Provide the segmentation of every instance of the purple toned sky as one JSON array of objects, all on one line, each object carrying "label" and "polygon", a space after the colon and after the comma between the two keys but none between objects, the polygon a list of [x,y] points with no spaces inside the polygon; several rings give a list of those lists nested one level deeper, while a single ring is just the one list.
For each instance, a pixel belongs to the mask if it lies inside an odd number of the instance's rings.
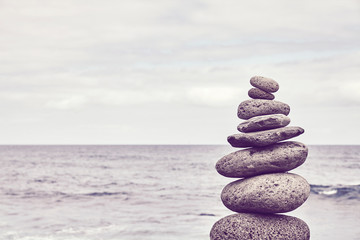
[{"label": "purple toned sky", "polygon": [[226,137],[237,132],[236,127],[240,121],[236,115],[237,106],[242,101],[248,99],[249,79],[255,75],[271,77],[280,83],[280,89],[276,94],[276,99],[291,105],[291,125],[304,127],[305,133],[296,140],[309,144],[360,144],[360,2],[353,0],[286,1],[236,1],[188,0],[174,1],[156,0],[152,1],[48,0],[0,0],[0,101],[1,114],[0,123],[0,144],[227,144]]}]

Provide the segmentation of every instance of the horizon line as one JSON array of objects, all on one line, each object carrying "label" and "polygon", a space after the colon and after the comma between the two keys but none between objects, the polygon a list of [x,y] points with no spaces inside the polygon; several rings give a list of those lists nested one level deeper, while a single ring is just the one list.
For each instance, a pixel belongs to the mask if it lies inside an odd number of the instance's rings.
[{"label": "horizon line", "polygon": [[[210,143],[44,143],[0,143],[0,146],[227,146],[231,147],[231,145],[230,144]],[[312,146],[360,146],[360,144],[343,144],[339,143],[333,144],[335,143],[327,144],[317,144],[311,143],[313,144],[308,144],[304,143],[305,145]],[[245,149],[243,148],[235,148],[238,149]]]}]

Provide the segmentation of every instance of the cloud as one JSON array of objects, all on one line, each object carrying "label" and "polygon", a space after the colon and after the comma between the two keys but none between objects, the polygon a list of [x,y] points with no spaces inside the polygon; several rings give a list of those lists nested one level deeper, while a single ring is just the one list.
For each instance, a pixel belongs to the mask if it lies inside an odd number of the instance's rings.
[{"label": "cloud", "polygon": [[85,97],[83,96],[73,96],[71,97],[58,100],[49,101],[49,102],[44,105],[47,107],[59,109],[69,109],[78,108],[84,105],[87,101]]},{"label": "cloud", "polygon": [[[168,116],[175,116],[172,121],[180,121],[181,116],[196,115],[197,122],[188,121],[189,128],[213,118],[214,109],[224,114],[237,106],[239,102],[247,98],[247,90],[251,87],[248,80],[255,75],[264,75],[279,81],[280,89],[275,98],[287,102],[300,112],[310,109],[324,109],[330,106],[332,112],[341,108],[344,112],[349,111],[360,102],[358,80],[360,76],[359,47],[360,38],[359,3],[355,0],[343,2],[332,0],[291,2],[283,0],[271,1],[240,1],[222,2],[213,0],[177,1],[156,0],[152,1],[138,0],[126,2],[113,0],[101,1],[6,0],[1,2],[0,17],[2,36],[0,40],[0,105],[5,106],[4,118],[10,123],[15,118],[32,119],[31,113],[36,113],[38,122],[50,119],[61,126],[65,119],[72,119],[75,111],[79,121],[87,122],[94,112],[101,112],[105,115],[110,114],[113,120],[124,121],[125,114],[127,123],[117,123],[122,126],[130,123],[137,127],[142,125],[133,109],[149,110],[153,119],[160,121]],[[98,116],[95,124],[98,128],[115,125]],[[205,140],[211,139],[207,132],[197,127],[197,131],[203,131]],[[157,130],[161,132],[166,123],[157,123]],[[224,131],[225,124],[218,124],[218,131]],[[143,128],[135,131],[146,132],[151,130]],[[182,141],[187,141],[179,129]],[[216,122],[226,121],[217,116]],[[136,128],[129,128],[129,133]],[[146,141],[151,142],[151,136]]]},{"label": "cloud", "polygon": [[225,87],[222,86],[218,87],[200,87],[190,88],[187,93],[189,99],[192,103],[192,104],[209,106],[213,106],[217,107],[231,104],[236,102],[240,99],[239,98],[241,91],[238,89],[230,87]]}]

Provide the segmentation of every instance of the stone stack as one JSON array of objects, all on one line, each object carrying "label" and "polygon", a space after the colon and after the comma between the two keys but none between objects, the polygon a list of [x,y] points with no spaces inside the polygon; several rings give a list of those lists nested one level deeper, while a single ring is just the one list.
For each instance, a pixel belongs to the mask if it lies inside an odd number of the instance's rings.
[{"label": "stone stack", "polygon": [[250,83],[254,87],[249,90],[248,94],[251,99],[240,103],[238,110],[238,117],[246,121],[239,124],[238,129],[241,133],[228,136],[228,142],[235,148],[247,148],[226,155],[217,162],[216,169],[220,174],[226,177],[241,178],[225,186],[221,194],[222,201],[227,208],[238,213],[223,218],[214,224],[210,233],[210,240],[271,239],[310,239],[310,233],[309,228],[305,222],[297,218],[279,214],[291,211],[302,205],[310,195],[310,186],[304,178],[298,175],[287,172],[303,164],[309,151],[303,143],[292,141],[285,141],[301,134],[305,131],[300,127],[289,127],[290,118],[286,116],[290,113],[290,105],[274,100],[274,94],[279,88],[278,83],[272,79],[257,76],[250,79]]}]

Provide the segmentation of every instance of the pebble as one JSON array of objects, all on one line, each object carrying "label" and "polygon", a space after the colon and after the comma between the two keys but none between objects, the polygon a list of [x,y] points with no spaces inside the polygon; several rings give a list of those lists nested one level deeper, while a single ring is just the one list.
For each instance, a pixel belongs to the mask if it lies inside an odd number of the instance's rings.
[{"label": "pebble", "polygon": [[240,132],[250,132],[259,131],[277,128],[283,127],[287,126],[290,122],[290,118],[285,115],[281,114],[273,114],[269,115],[257,116],[249,119],[239,124],[237,128]]},{"label": "pebble", "polygon": [[310,186],[304,178],[298,175],[289,173],[273,173],[269,174],[265,174],[239,180],[232,182],[225,186],[221,194],[221,198],[225,206],[229,209],[236,212],[261,213],[285,213],[294,210],[303,204],[309,196],[310,192]]},{"label": "pebble", "polygon": [[307,224],[299,218],[277,214],[261,214],[239,213],[222,218],[213,225],[210,234],[210,240],[233,240],[264,239],[300,240],[306,240],[310,239],[310,230]]},{"label": "pebble", "polygon": [[281,114],[288,115],[290,111],[290,107],[288,104],[273,100],[257,99],[251,99],[241,102],[238,108],[238,118],[246,120],[256,116],[274,114]]},{"label": "pebble", "polygon": [[272,100],[276,97],[273,94],[266,92],[258,88],[251,88],[248,92],[248,96],[254,99],[265,99]]},{"label": "pebble", "polygon": [[218,173],[226,177],[234,177],[241,178],[255,176],[260,174],[284,172],[294,169],[304,163],[308,154],[308,148],[300,142],[289,141],[279,143],[264,147],[243,149],[229,154],[221,158],[216,164],[216,169]]},{"label": "pebble", "polygon": [[269,145],[285,140],[292,138],[304,133],[304,129],[300,127],[284,127],[268,130],[255,132],[235,134],[228,137],[227,139],[231,146],[236,147],[260,147]]},{"label": "pebble", "polygon": [[260,89],[266,92],[270,92],[271,93],[275,92],[279,90],[279,85],[276,81],[272,79],[259,76],[255,76],[250,79],[250,84],[255,87]]}]

